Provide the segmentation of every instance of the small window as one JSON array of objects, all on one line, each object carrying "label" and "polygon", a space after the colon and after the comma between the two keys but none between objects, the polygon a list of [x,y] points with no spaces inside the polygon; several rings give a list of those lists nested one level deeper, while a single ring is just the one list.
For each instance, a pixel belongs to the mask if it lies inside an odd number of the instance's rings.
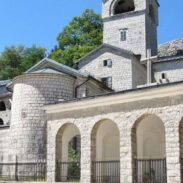
[{"label": "small window", "polygon": [[112,67],[112,60],[110,59],[105,60],[103,62],[103,66],[106,67]]},{"label": "small window", "polygon": [[107,86],[111,88],[112,88],[112,77],[105,77],[107,78],[102,78],[101,81]]},{"label": "small window", "polygon": [[127,37],[127,30],[126,29],[124,30],[120,30],[120,40],[122,41],[126,41]]},{"label": "small window", "polygon": [[162,79],[166,79],[167,78],[165,73],[162,73]]},{"label": "small window", "polygon": [[3,126],[4,124],[3,120],[0,118],[0,126]]},{"label": "small window", "polygon": [[4,101],[0,102],[0,111],[6,111],[6,107],[4,102],[2,102]]}]

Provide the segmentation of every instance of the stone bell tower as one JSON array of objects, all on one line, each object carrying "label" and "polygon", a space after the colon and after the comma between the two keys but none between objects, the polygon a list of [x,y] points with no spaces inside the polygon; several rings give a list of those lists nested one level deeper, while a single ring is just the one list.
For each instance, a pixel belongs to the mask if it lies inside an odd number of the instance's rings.
[{"label": "stone bell tower", "polygon": [[142,58],[146,57],[146,50],[151,48],[152,52],[152,56],[157,55],[157,37],[158,15],[158,9],[159,5],[157,0],[103,0],[102,16],[104,23],[104,37],[103,42],[108,44],[132,51],[134,54],[143,56]]}]

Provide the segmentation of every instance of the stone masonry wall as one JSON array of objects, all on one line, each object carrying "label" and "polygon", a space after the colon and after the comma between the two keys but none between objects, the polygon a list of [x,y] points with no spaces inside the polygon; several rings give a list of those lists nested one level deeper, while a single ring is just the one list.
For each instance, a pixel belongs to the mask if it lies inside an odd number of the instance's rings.
[{"label": "stone masonry wall", "polygon": [[108,91],[94,83],[95,82],[90,82],[86,84],[87,95],[85,96],[95,96],[96,95],[108,93],[110,91]]},{"label": "stone masonry wall", "polygon": [[140,61],[134,59],[132,62],[132,82],[133,88],[135,88],[140,85],[144,85],[146,82],[147,75],[145,66],[140,63]]},{"label": "stone masonry wall", "polygon": [[6,162],[8,161],[9,147],[10,149],[9,143],[10,145],[10,131],[9,127],[7,128],[0,128],[0,162],[4,162],[2,161]]},{"label": "stone masonry wall", "polygon": [[147,27],[146,32],[146,36],[147,44],[146,49],[151,49],[151,54],[152,56],[156,56],[158,53],[158,49],[157,34],[157,26],[150,16],[148,14],[146,17],[146,25]]},{"label": "stone masonry wall", "polygon": [[[99,79],[106,77],[112,77],[112,88],[117,91],[128,89],[132,88],[132,71],[131,60],[132,58],[125,57],[102,50],[95,55],[95,58],[91,58],[91,60],[91,61],[80,69],[83,72],[87,72],[89,73],[96,78]],[[112,67],[104,67],[103,65],[103,61],[107,59],[111,59],[112,61]],[[88,59],[89,61],[90,59],[90,58]]]},{"label": "stone masonry wall", "polygon": [[[102,18],[106,18],[110,16],[110,14],[111,16],[113,11],[112,9],[117,1],[118,0],[113,1],[115,0],[103,0],[102,9]],[[136,11],[143,10],[146,8],[146,1],[144,0],[134,0],[135,8]]]},{"label": "stone masonry wall", "polygon": [[154,77],[157,82],[159,82],[160,77],[161,79],[161,74],[164,73],[165,73],[167,77],[169,82],[174,82],[183,80],[183,60],[179,60],[177,61],[168,62],[168,61],[158,63],[154,63],[153,66]]},{"label": "stone masonry wall", "polygon": [[10,121],[11,111],[9,110],[5,110],[7,111],[0,111],[0,119],[2,119],[4,123],[4,125],[10,125]]},{"label": "stone masonry wall", "polygon": [[[105,89],[103,85],[98,85],[100,84],[96,83],[91,79],[88,80],[88,78],[82,79],[82,80],[77,78],[77,86],[81,85],[77,90],[77,98],[87,97],[89,96],[93,96],[95,95],[107,93],[109,90],[106,89],[106,87]],[[82,84],[83,83],[85,84]]]},{"label": "stone masonry wall", "polygon": [[3,101],[5,103],[6,109],[5,111],[0,111],[0,119],[2,119],[4,123],[4,125],[10,125],[11,113],[11,103],[10,102],[11,98],[5,98],[1,100],[0,101]]},{"label": "stone masonry wall", "polygon": [[34,161],[46,158],[46,122],[45,122],[43,106],[48,104],[52,104],[59,101],[59,99],[69,99],[73,98],[74,92],[73,90],[74,86],[75,78],[65,75],[49,74],[27,74],[29,75],[20,76],[13,81],[14,85],[13,101],[12,108],[11,133],[11,149],[10,153],[16,155],[18,158],[18,160],[25,161]]},{"label": "stone masonry wall", "polygon": [[[138,55],[138,54],[142,55],[143,58],[146,57],[146,52],[147,48],[152,50],[152,55],[157,55],[157,36],[158,14],[158,5],[156,1],[147,0],[134,0],[135,10],[131,12],[124,13],[116,15],[113,15],[113,10],[116,5],[117,1],[108,0],[108,1],[104,0],[106,1],[103,1],[102,13],[102,17],[104,21],[104,37],[103,42],[109,44],[129,50],[133,52]],[[120,30],[121,30],[126,28],[127,32],[127,40],[125,41],[121,41],[120,38]],[[153,5],[154,23],[152,20],[149,16],[149,4]]]},{"label": "stone masonry wall", "polygon": [[[121,48],[132,51],[133,53],[138,55],[139,53],[143,57],[147,56],[146,55],[146,25],[145,12],[137,14],[137,13],[131,16],[129,15],[123,14],[118,17],[113,17],[109,20],[104,20],[104,35],[103,42]],[[120,30],[122,29],[127,29],[126,41],[121,41],[120,38]]]},{"label": "stone masonry wall", "polygon": [[89,108],[81,110],[71,111],[63,113],[57,113],[47,116],[48,120],[48,126],[47,130],[48,134],[47,150],[48,174],[48,182],[54,182],[56,169],[55,168],[55,154],[56,146],[55,141],[57,133],[62,126],[68,123],[71,123],[77,126],[80,131],[81,137],[81,183],[90,183],[92,174],[91,169],[91,165],[92,157],[91,153],[93,147],[91,139],[91,134],[92,130],[96,124],[100,121],[104,119],[109,119],[116,123],[119,129],[120,133],[120,159],[121,163],[120,167],[121,177],[120,183],[133,183],[133,158],[132,154],[134,154],[136,146],[132,146],[136,140],[133,139],[134,129],[134,125],[141,118],[150,114],[158,116],[164,124],[166,136],[166,147],[167,169],[167,177],[168,183],[181,183],[180,168],[180,162],[179,125],[183,116],[183,104],[180,103],[183,99],[183,96],[180,96],[172,98],[168,97],[141,101],[124,104],[113,105],[97,108]]}]

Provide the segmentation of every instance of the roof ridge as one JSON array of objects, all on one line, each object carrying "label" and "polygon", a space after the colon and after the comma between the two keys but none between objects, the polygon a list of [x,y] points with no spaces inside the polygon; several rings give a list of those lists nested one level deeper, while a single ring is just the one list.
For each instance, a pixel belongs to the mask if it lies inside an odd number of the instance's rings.
[{"label": "roof ridge", "polygon": [[[35,65],[25,72],[25,74],[27,74],[33,72],[37,69],[40,69],[38,68],[42,66],[41,65],[45,63],[49,63],[53,65],[53,67],[57,68],[58,66],[58,71],[63,72],[64,72],[65,69],[65,73],[68,74],[76,76],[84,77],[88,77],[88,75],[85,75],[87,74],[80,72],[82,71],[77,70],[65,65],[54,60],[49,58],[45,58],[43,59]],[[60,70],[59,68],[60,66]]]},{"label": "roof ridge", "polygon": [[81,58],[79,59],[75,62],[76,64],[83,60],[85,58],[89,56],[100,49],[105,46],[115,49],[121,51],[130,55],[134,55],[135,54],[131,51],[123,48],[116,47],[116,46],[105,43],[102,44],[96,48],[85,55]]}]

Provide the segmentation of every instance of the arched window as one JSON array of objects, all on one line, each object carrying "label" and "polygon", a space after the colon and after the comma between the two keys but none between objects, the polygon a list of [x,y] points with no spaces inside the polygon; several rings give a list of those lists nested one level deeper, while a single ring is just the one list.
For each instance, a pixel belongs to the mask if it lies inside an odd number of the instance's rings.
[{"label": "arched window", "polygon": [[4,101],[0,102],[0,111],[6,111],[6,107],[4,102],[2,102]]},{"label": "arched window", "polygon": [[116,2],[113,9],[113,13],[114,15],[128,12],[136,10],[135,9],[134,1],[132,0],[120,0],[116,1]]},{"label": "arched window", "polygon": [[4,121],[0,118],[0,126],[4,125]]}]

